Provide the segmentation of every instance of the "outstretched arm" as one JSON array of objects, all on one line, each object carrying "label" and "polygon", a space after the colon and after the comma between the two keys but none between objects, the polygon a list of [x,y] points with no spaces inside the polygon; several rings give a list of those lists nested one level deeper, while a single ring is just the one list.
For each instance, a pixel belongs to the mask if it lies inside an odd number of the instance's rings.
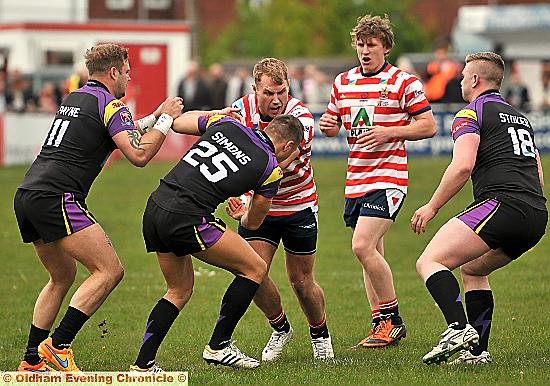
[{"label": "outstretched arm", "polygon": [[242,122],[242,117],[238,114],[239,108],[226,107],[220,110],[196,111],[190,111],[183,114],[181,116],[174,120],[173,126],[173,130],[178,133],[184,134],[197,135],[201,135],[199,128],[199,124],[198,120],[200,116],[208,117],[219,114],[228,116]]}]

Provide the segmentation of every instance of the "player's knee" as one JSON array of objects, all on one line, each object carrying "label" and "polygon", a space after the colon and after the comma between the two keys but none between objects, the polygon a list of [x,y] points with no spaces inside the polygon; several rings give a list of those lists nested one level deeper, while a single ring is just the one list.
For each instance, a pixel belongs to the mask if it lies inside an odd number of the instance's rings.
[{"label": "player's knee", "polygon": [[267,264],[263,259],[259,258],[254,263],[250,268],[250,271],[246,276],[255,281],[259,283],[261,283],[267,274],[268,271]]},{"label": "player's knee", "polygon": [[353,241],[352,244],[352,250],[355,255],[361,262],[365,262],[371,258],[375,255],[375,246],[373,246],[366,242],[362,241]]},{"label": "player's knee", "polygon": [[419,258],[416,262],[416,270],[418,274],[421,278],[423,278],[423,274],[425,265],[425,263],[423,259]]},{"label": "player's knee", "polygon": [[193,286],[183,286],[185,287],[175,289],[173,288],[169,289],[166,296],[170,302],[172,302],[180,311],[184,307],[191,297],[193,292]]},{"label": "player's knee", "polygon": [[109,284],[110,287],[113,288],[117,286],[123,278],[124,276],[124,270],[123,266],[119,263],[119,264],[115,266],[108,270],[108,272],[106,280]]}]

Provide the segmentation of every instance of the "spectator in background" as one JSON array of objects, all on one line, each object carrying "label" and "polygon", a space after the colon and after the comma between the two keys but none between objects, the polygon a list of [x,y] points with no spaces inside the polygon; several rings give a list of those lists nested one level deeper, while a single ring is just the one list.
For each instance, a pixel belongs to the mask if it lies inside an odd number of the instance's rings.
[{"label": "spectator in background", "polygon": [[252,85],[254,81],[247,69],[243,67],[238,67],[235,71],[233,75],[228,82],[228,86],[226,96],[226,105],[229,106],[236,100],[243,96],[253,92]]},{"label": "spectator in background", "polygon": [[223,109],[226,105],[227,82],[225,78],[224,69],[221,64],[215,63],[210,66],[209,71],[210,78],[208,84],[210,92],[211,98],[211,105],[212,109]]},{"label": "spectator in background", "polygon": [[542,63],[541,79],[542,83],[542,96],[540,106],[541,111],[550,111],[550,60],[544,60]]},{"label": "spectator in background", "polygon": [[68,93],[72,92],[77,89],[83,87],[87,83],[88,79],[88,71],[85,66],[78,66],[73,74],[67,79],[66,84],[66,88]]},{"label": "spectator in background", "polygon": [[57,101],[55,85],[51,82],[44,82],[40,91],[37,98],[37,111],[42,112],[55,113],[59,107]]},{"label": "spectator in background", "polygon": [[457,64],[457,72],[455,76],[448,80],[447,84],[445,85],[445,89],[443,97],[440,101],[442,103],[458,103],[462,104],[464,101],[462,94],[461,85],[462,76],[461,72],[463,67]]},{"label": "spectator in background", "polygon": [[516,108],[523,112],[528,112],[530,109],[530,103],[529,90],[523,82],[519,73],[517,70],[512,70],[510,77],[510,84],[506,92],[505,96],[505,100],[511,105]]},{"label": "spectator in background", "polygon": [[184,107],[183,111],[200,110],[209,110],[212,103],[210,92],[208,86],[201,76],[199,65],[196,61],[190,61],[188,65],[185,77],[179,83],[177,91],[177,95],[183,99]]},{"label": "spectator in background", "polygon": [[35,103],[29,81],[25,79],[19,70],[15,70],[8,76],[8,83],[6,95],[7,110],[15,112],[24,112],[30,110],[34,110]]},{"label": "spectator in background", "polygon": [[295,66],[289,65],[288,69],[289,75],[289,94],[295,98],[304,101],[303,86],[303,68],[299,66]]},{"label": "spectator in background", "polygon": [[437,102],[441,102],[445,94],[445,88],[448,82],[455,77],[456,77],[459,72],[459,65],[448,56],[449,46],[449,40],[445,38],[437,41],[434,49],[435,59],[427,64],[427,73],[425,87],[426,96],[431,103]]}]

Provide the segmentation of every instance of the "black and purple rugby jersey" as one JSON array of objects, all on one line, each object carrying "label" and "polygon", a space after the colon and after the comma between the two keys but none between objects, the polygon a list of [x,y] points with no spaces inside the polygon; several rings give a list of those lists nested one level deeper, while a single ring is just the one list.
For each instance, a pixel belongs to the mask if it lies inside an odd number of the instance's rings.
[{"label": "black and purple rugby jersey", "polygon": [[124,130],[135,130],[132,115],[125,104],[114,97],[102,83],[92,80],[83,87],[74,91],[67,96],[58,110],[39,154],[28,171],[20,187],[29,190],[40,190],[56,192],[71,192],[86,196],[93,182],[100,172],[107,158],[116,147],[111,137]]},{"label": "black and purple rugby jersey", "polygon": [[218,205],[230,197],[238,196],[251,190],[268,198],[276,195],[282,173],[275,156],[273,144],[265,133],[245,127],[237,121],[227,117],[216,115],[207,120],[204,116],[199,118],[199,128],[204,134],[165,177],[160,180],[160,186],[150,195],[157,205],[170,212],[201,215],[207,213],[213,213]]},{"label": "black and purple rugby jersey", "polygon": [[475,165],[472,175],[474,198],[496,198],[504,202],[509,197],[520,200],[537,209],[546,210],[546,201],[540,185],[535,154],[536,148],[533,129],[528,119],[507,103],[497,91],[491,90],[482,94],[456,114],[452,127],[453,140],[466,133],[474,133],[480,136],[480,141]]}]

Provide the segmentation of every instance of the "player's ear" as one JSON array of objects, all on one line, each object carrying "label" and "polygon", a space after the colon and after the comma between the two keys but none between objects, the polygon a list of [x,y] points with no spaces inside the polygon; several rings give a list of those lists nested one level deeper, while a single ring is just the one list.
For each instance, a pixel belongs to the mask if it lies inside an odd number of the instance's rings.
[{"label": "player's ear", "polygon": [[295,146],[295,142],[291,140],[287,141],[284,147],[285,152],[286,151],[290,151],[290,150],[294,151],[293,149]]},{"label": "player's ear", "polygon": [[117,76],[117,72],[119,72],[117,68],[113,66],[113,67],[110,68],[109,72],[109,76],[114,80],[116,80]]}]

